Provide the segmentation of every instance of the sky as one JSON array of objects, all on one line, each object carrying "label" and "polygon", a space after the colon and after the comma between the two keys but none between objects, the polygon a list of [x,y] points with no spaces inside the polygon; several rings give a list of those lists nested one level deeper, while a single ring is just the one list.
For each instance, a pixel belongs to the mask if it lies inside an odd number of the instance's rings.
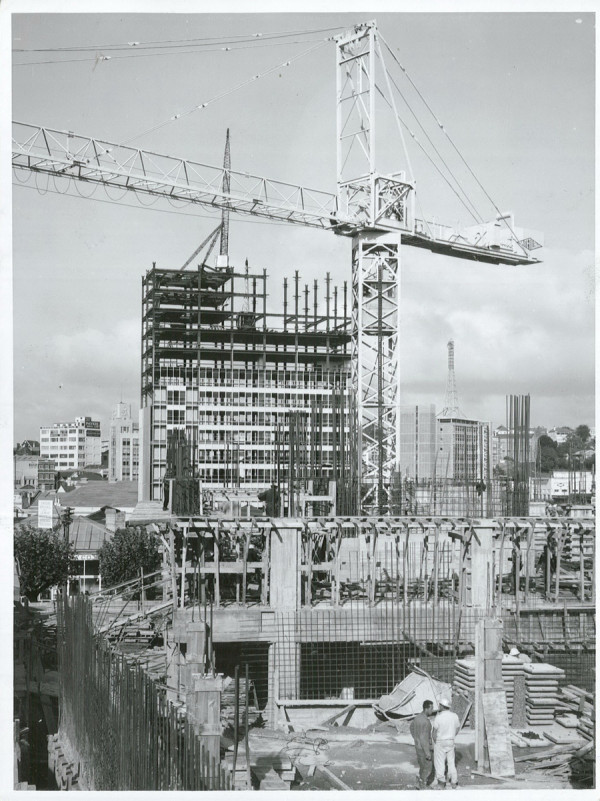
[{"label": "sky", "polygon": [[[517,226],[544,231],[545,244],[536,266],[506,267],[465,262],[409,247],[402,248],[401,360],[403,402],[444,404],[447,341],[454,338],[459,406],[470,416],[503,424],[507,393],[530,393],[532,422],[544,426],[594,424],[594,124],[595,114],[594,15],[587,13],[377,13],[378,28],[500,211],[513,211]],[[226,128],[230,128],[232,168],[335,193],[335,47],[325,37],[370,17],[360,14],[38,14],[13,15],[12,41],[13,53],[12,117],[16,120],[79,133],[216,165],[222,162]],[[140,388],[141,277],[153,262],[165,268],[179,268],[219,221],[218,213],[201,207],[175,209],[162,200],[147,208],[128,198],[116,203],[102,190],[56,182],[20,173],[12,188],[14,439],[38,438],[40,426],[85,415],[101,420],[105,434],[112,406],[122,399],[138,409]],[[299,270],[303,284],[330,272],[336,284],[350,279],[351,241],[331,233],[231,216],[230,255],[233,265],[268,270],[270,303],[279,304],[283,278]],[[418,197],[428,218],[458,226],[473,222],[405,130]],[[400,101],[401,115],[415,134],[413,110],[486,218],[496,213],[390,56],[388,66],[409,104]],[[410,170],[393,122],[381,108],[380,171]],[[147,135],[147,129],[227,92],[249,78],[284,62],[321,41],[315,51]],[[112,44],[178,41],[178,52],[140,49],[110,50]],[[201,37],[215,43],[191,50],[184,40]],[[268,34],[301,31],[271,43]]]}]

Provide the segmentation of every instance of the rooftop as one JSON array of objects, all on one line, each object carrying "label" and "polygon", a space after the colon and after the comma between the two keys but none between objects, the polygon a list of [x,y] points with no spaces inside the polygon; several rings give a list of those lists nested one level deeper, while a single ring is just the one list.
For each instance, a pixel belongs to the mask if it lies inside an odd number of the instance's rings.
[{"label": "rooftop", "polygon": [[117,509],[132,508],[136,506],[138,498],[138,489],[137,482],[127,481],[108,482],[104,481],[94,481],[82,486],[78,487],[69,493],[65,504],[71,507],[93,507],[98,509],[104,506],[110,506]]},{"label": "rooftop", "polygon": [[69,539],[76,552],[94,552],[99,550],[107,539],[111,539],[112,535],[105,526],[98,522],[82,516],[75,516],[69,530]]}]

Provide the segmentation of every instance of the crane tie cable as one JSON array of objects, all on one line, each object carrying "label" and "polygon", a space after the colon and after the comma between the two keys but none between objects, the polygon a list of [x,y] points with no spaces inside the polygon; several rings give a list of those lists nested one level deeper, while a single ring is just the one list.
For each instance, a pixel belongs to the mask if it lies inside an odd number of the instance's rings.
[{"label": "crane tie cable", "polygon": [[[467,209],[475,221],[481,223],[483,219],[472,200],[471,200],[448,164],[439,151],[415,112],[393,77],[386,68],[383,58],[383,54],[380,54],[383,67],[387,75],[407,107],[432,148],[450,175],[472,210]],[[411,133],[411,135],[417,142],[415,135]],[[394,108],[397,117],[400,121],[400,118]],[[401,123],[407,127],[406,123]]]},{"label": "crane tie cable", "polygon": [[219,41],[223,44],[257,40],[267,41],[273,39],[290,36],[323,33],[342,30],[340,26],[312,29],[300,29],[283,31],[257,32],[249,34],[232,34],[228,36],[198,37],[184,39],[164,40],[133,41],[100,45],[87,45],[79,47],[31,48],[13,48],[13,52],[25,53],[34,52],[81,52],[114,49],[157,49],[192,46],[196,43],[196,46],[205,46],[201,43],[214,43]]},{"label": "crane tie cable", "polygon": [[515,232],[492,198],[481,183],[476,175],[446,130],[443,124],[436,116],[429,104],[416,85],[405,68],[400,62],[387,42],[380,33],[380,37],[391,56],[398,65],[432,116],[443,133],[446,137],[461,160],[480,188],[494,208],[498,215],[500,220],[506,225],[516,242],[520,244]]},{"label": "crane tie cable", "polygon": [[197,111],[205,108],[209,105],[228,96],[258,80],[265,77],[278,70],[289,66],[295,61],[317,49],[327,42],[331,40],[331,36],[325,39],[320,41],[312,47],[283,62],[255,75],[232,88],[215,96],[209,100],[199,104],[184,112],[172,115],[169,119],[151,127],[140,133],[133,136],[121,143],[121,145],[126,145],[136,139],[158,130],[174,121],[190,115]]}]

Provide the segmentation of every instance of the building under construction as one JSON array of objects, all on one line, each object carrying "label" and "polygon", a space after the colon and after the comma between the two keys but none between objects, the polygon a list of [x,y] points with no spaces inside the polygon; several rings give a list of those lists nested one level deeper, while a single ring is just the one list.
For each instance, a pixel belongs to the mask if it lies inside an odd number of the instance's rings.
[{"label": "building under construction", "polygon": [[[513,747],[527,749],[534,739],[547,750],[532,757],[562,787],[582,775],[593,784],[595,625],[595,521],[592,508],[574,509],[568,518],[528,516],[528,398],[510,402],[513,468],[504,485],[505,515],[490,505],[490,430],[460,414],[453,384],[440,420],[444,466],[425,481],[433,506],[426,510],[400,474],[400,256],[406,246],[486,264],[531,265],[540,243],[495,206],[495,219],[456,229],[416,217],[415,179],[408,156],[395,173],[379,173],[375,157],[376,100],[386,100],[404,139],[383,45],[402,74],[406,72],[371,20],[336,36],[337,194],[231,171],[228,149],[221,169],[41,128],[15,136],[15,167],[223,209],[220,255],[213,270],[202,257],[196,269],[165,269],[155,266],[143,277],[140,444],[140,502],[128,524],[144,528],[162,554],[160,569],[86,598],[59,599],[60,742],[50,743],[50,762],[70,790],[76,777],[90,789],[363,789],[413,788],[414,751],[408,726],[425,697],[440,703],[449,692],[461,723],[461,783],[477,783],[475,766],[485,782],[515,779]],[[333,287],[284,282],[281,303],[269,299],[266,273],[237,271],[228,264],[226,214],[230,210],[352,237],[351,292]],[[204,501],[209,494],[245,498],[245,511],[220,512]],[[379,772],[385,736],[377,726],[393,725],[391,778]],[[363,753],[377,769],[375,778],[342,777]],[[355,730],[350,761],[347,738],[334,756],[334,740],[350,722]],[[404,741],[411,767],[398,786],[398,745]],[[264,494],[266,515],[251,515],[252,500]],[[312,784],[317,766],[326,786]],[[539,773],[527,786],[545,786]]]},{"label": "building under construction", "polygon": [[[292,512],[300,497],[331,497],[338,511],[350,512],[356,457],[355,432],[349,424],[351,411],[350,374],[350,322],[346,284],[340,290],[327,275],[321,298],[318,283],[301,287],[298,271],[291,285],[284,279],[281,311],[272,311],[266,273],[237,272],[226,264],[213,269],[201,264],[195,271],[159,269],[155,266],[143,277],[140,501],[165,501],[165,480],[183,478],[201,485],[204,492],[227,489],[258,492],[272,489],[278,507],[272,513]],[[170,443],[176,441],[189,452],[185,476],[176,474]]]}]

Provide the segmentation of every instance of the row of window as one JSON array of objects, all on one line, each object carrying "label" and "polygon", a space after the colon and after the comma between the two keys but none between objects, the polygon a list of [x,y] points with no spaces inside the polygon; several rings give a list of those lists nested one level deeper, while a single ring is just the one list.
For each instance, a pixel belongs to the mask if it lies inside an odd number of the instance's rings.
[{"label": "row of window", "polygon": [[[187,423],[202,426],[275,426],[284,422],[289,410],[280,409],[276,412],[261,411],[253,412],[230,412],[226,411],[212,412],[198,412],[197,416],[193,414],[193,419],[188,419]],[[168,425],[186,425],[186,415],[184,410],[171,409],[167,411],[166,421]],[[330,428],[333,423],[333,414],[329,412],[324,412],[317,417],[317,428]],[[154,422],[158,425],[165,422],[164,416],[157,411],[154,416]],[[308,428],[310,428],[310,414],[304,416]]]}]

